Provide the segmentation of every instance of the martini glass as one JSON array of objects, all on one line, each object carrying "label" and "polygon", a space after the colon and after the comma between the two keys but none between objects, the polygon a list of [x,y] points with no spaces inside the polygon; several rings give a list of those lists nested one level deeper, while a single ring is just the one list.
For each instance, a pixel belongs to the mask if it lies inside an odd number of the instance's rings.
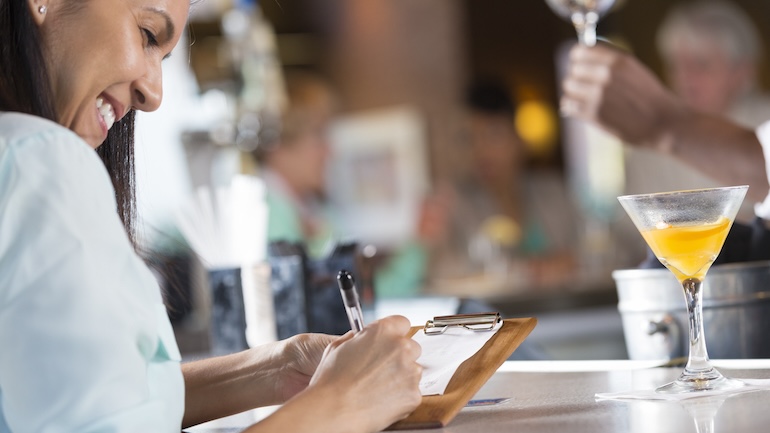
[{"label": "martini glass", "polygon": [[708,356],[702,318],[702,287],[707,271],[720,252],[736,214],[749,186],[729,187],[638,195],[622,196],[618,199],[655,255],[676,277],[682,285],[689,317],[689,358],[683,372],[675,381],[656,389],[660,393],[681,393],[711,390],[727,390],[744,386],[743,382],[725,377],[711,365]]},{"label": "martini glass", "polygon": [[599,19],[615,2],[615,0],[545,0],[554,12],[566,19],[571,20],[577,32],[579,43],[590,47],[596,45],[596,26]]}]

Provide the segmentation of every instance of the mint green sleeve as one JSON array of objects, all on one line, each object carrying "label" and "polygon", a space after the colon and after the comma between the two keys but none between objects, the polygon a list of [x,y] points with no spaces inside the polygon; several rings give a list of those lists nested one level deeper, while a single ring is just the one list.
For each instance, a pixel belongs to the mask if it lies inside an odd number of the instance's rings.
[{"label": "mint green sleeve", "polygon": [[428,258],[427,251],[419,244],[415,242],[410,242],[396,251],[390,259],[375,274],[375,290],[378,297],[406,297],[419,295],[426,278]]},{"label": "mint green sleeve", "polygon": [[290,201],[268,191],[266,198],[268,209],[268,226],[267,237],[269,242],[278,241],[300,242],[304,241],[302,226],[298,215]]},{"label": "mint green sleeve", "polygon": [[[116,212],[114,194],[109,177],[92,148],[69,131],[19,117],[14,119],[33,131],[44,128],[41,132],[13,141],[0,138],[0,332],[0,432],[29,433],[87,433],[180,432],[184,406],[184,389],[179,353],[156,280],[132,248]],[[0,119],[0,131],[8,131],[10,119]]]}]

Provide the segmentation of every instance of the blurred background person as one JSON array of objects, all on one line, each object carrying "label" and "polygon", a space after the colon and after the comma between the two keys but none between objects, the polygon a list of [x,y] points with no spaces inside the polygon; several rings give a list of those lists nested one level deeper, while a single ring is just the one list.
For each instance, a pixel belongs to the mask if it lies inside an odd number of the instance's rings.
[{"label": "blurred background person", "polygon": [[565,280],[574,267],[575,261],[570,246],[574,244],[574,216],[560,176],[554,173],[528,171],[525,145],[514,129],[514,106],[506,88],[495,80],[481,80],[469,86],[466,97],[467,121],[467,134],[463,143],[469,164],[468,170],[456,184],[450,204],[449,221],[444,241],[433,252],[431,274],[437,284],[445,284],[447,279],[478,276],[491,277],[487,282],[508,285],[507,289],[535,288],[556,284]]},{"label": "blurred background person", "polygon": [[714,114],[723,114],[740,124],[753,128],[770,118],[770,98],[760,92],[757,82],[763,49],[761,39],[751,18],[738,6],[731,2],[710,0],[684,3],[674,7],[668,12],[657,33],[657,47],[662,58],[667,79],[672,89],[692,108]]},{"label": "blurred background person", "polygon": [[[362,245],[366,243],[367,239],[349,239],[334,217],[334,211],[326,199],[327,174],[329,158],[333,157],[329,131],[339,110],[339,102],[331,84],[319,74],[307,71],[288,70],[285,74],[285,80],[288,105],[279,122],[266,126],[260,133],[260,143],[254,154],[258,167],[258,173],[265,182],[268,208],[268,242],[286,241],[303,244],[311,257],[322,257],[336,241],[354,241]],[[439,226],[443,225],[443,217],[438,207],[425,205],[426,210],[420,217],[414,240],[372,261],[375,288],[379,296],[410,296],[419,293],[424,282],[427,256],[425,245]]]},{"label": "blurred background person", "polygon": [[[629,53],[608,45],[600,45],[592,48],[576,46],[571,51],[568,72],[563,82],[562,110],[565,114],[596,124],[637,148],[650,150],[659,156],[667,155],[712,176],[719,182],[726,185],[746,184],[750,186],[745,202],[757,202],[765,198],[769,190],[765,170],[765,160],[759,140],[754,130],[739,125],[725,117],[695,110],[662,84],[655,74]],[[650,172],[649,177],[658,177],[660,172]],[[766,128],[764,123],[757,131]]]},{"label": "blurred background person", "polygon": [[[664,73],[670,88],[690,108],[700,112],[724,116],[740,125],[753,129],[770,117],[770,98],[760,92],[757,82],[762,54],[762,41],[751,18],[738,6],[731,2],[709,0],[677,4],[671,8],[660,25],[656,37],[658,51],[663,61]],[[627,193],[635,193],[711,187],[722,185],[711,173],[699,170],[666,155],[652,153],[645,149],[629,148],[626,153]],[[751,217],[751,202],[745,202],[739,220]]]},{"label": "blurred background person", "polygon": [[258,166],[258,172],[266,184],[268,209],[268,241],[303,242],[311,255],[320,255],[327,244],[332,239],[333,233],[324,204],[325,173],[327,161],[330,155],[330,146],[328,140],[328,128],[336,110],[336,98],[330,86],[321,76],[302,71],[289,71],[285,76],[288,105],[279,122],[268,124],[260,133],[260,143],[254,153]]}]

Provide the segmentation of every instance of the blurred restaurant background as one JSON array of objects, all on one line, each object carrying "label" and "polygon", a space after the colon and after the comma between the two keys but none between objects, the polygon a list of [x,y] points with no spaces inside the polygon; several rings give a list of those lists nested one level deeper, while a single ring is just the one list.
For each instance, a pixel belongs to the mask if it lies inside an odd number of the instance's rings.
[{"label": "blurred restaurant background", "polygon": [[[136,162],[141,232],[149,259],[169,298],[170,311],[182,352],[191,357],[207,352],[234,350],[303,331],[345,332],[344,311],[341,324],[328,323],[327,305],[335,315],[342,311],[334,273],[343,266],[353,268],[369,320],[390,313],[406,314],[416,325],[436,315],[492,309],[506,317],[535,316],[540,322],[520,355],[524,359],[620,359],[629,357],[613,271],[634,268],[646,257],[646,246],[615,198],[620,194],[655,192],[656,168],[641,170],[629,163],[627,146],[602,131],[559,116],[560,81],[569,48],[576,42],[574,27],[551,10],[544,0],[324,0],[208,0],[193,3],[190,30],[164,66],[164,101],[158,113],[138,114]],[[495,152],[473,143],[470,92],[475,82],[500,85],[513,107],[507,119],[518,150],[512,154],[510,188],[514,197],[506,213],[467,216],[487,206],[477,189],[494,183]],[[598,35],[630,51],[665,81],[664,65],[656,45],[656,31],[670,7],[693,0],[619,0],[598,24]],[[280,149],[297,136],[297,146],[323,146],[322,151],[303,153],[311,162],[288,164],[309,179],[314,158],[324,162],[322,184],[308,186],[309,193],[286,197],[277,205],[275,189],[292,183],[274,179],[299,152],[282,154]],[[770,41],[770,2],[734,0],[755,22],[762,41]],[[300,234],[277,226],[282,214],[269,206],[290,206],[309,195],[313,198],[299,206]],[[324,91],[307,87],[306,106],[295,100],[290,85],[310,76]],[[758,91],[770,85],[766,57],[759,60]],[[442,265],[435,262],[454,249],[468,254],[462,266],[452,256]],[[323,137],[323,143],[307,144],[301,139],[311,132]],[[304,237],[302,232],[322,233],[321,240]],[[522,245],[530,240],[536,246],[526,252]],[[321,104],[324,113],[311,112]]]}]

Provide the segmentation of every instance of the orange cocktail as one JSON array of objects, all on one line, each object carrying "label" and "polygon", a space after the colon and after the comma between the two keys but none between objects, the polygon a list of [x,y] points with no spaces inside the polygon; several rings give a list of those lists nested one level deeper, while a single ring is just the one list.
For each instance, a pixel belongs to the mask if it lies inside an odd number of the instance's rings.
[{"label": "orange cocktail", "polygon": [[665,266],[671,270],[680,282],[690,278],[702,280],[721,249],[731,225],[731,220],[721,215],[718,220],[712,223],[692,225],[671,225],[661,222],[653,228],[641,231],[642,236],[658,258]]},{"label": "orange cocktail", "polygon": [[748,188],[742,186],[622,196],[618,199],[655,255],[675,276],[681,283],[687,308],[689,329],[689,357],[683,372],[676,380],[656,389],[657,393],[688,393],[696,391],[721,390],[736,390],[745,386],[744,382],[724,376],[711,365],[707,352],[702,315],[702,294],[704,278],[723,246],[733,221]]}]

